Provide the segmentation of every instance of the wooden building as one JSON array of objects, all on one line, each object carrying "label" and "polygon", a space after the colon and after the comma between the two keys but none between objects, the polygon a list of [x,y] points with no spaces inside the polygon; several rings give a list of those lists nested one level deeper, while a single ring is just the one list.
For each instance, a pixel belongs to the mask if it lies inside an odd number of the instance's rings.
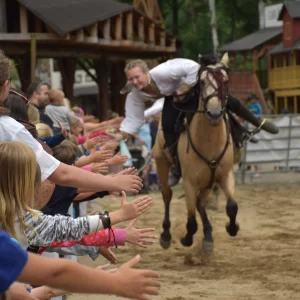
[{"label": "wooden building", "polygon": [[[125,85],[124,69],[125,61],[130,58],[137,58],[166,60],[176,54],[176,38],[165,31],[157,0],[141,1],[135,0],[138,9],[133,6],[111,0],[84,0],[80,1],[66,0],[53,0],[49,1],[41,0],[0,0],[0,48],[11,58],[15,60],[23,90],[26,91],[29,84],[34,78],[37,58],[55,58],[62,76],[62,84],[66,97],[72,101],[73,95],[74,73],[78,65],[87,71],[92,68],[96,70],[96,75],[89,74],[96,82],[99,88],[98,107],[98,116],[102,119],[107,119],[108,107],[122,114],[124,109],[124,97],[117,92]],[[109,100],[108,84],[109,80],[114,92]]]},{"label": "wooden building", "polygon": [[275,108],[275,113],[289,112],[290,113],[300,113],[300,1],[288,1],[284,3],[278,19],[283,21],[283,34],[281,43],[279,44],[269,52],[269,88],[273,93]]},{"label": "wooden building", "polygon": [[[266,60],[268,51],[270,50],[280,41],[282,33],[282,27],[275,27],[265,28],[230,43],[220,48],[221,53],[228,52],[230,58],[229,89],[230,93],[242,101],[245,102],[249,95],[253,93],[256,94],[262,107],[264,113],[269,113],[265,100],[263,89],[267,88],[268,84],[267,65]],[[247,63],[250,57],[251,62],[250,67]]]}]

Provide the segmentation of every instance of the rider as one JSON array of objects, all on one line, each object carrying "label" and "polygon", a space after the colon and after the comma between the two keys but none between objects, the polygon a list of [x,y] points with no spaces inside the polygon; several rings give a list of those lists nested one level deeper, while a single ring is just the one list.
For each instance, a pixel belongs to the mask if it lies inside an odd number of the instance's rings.
[{"label": "rider", "polygon": [[[127,87],[132,85],[132,90],[127,96],[125,106],[125,117],[121,124],[120,129],[122,135],[125,139],[129,134],[132,135],[137,133],[139,129],[144,123],[144,111],[146,108],[146,102],[153,101],[165,96],[164,106],[162,116],[162,126],[166,142],[165,146],[175,163],[169,177],[169,186],[173,186],[177,184],[181,176],[180,164],[177,155],[177,145],[178,135],[176,132],[175,124],[178,117],[179,113],[172,105],[172,101],[177,102],[183,99],[185,94],[191,90],[197,83],[200,64],[192,60],[180,58],[175,58],[162,63],[150,70],[145,61],[139,59],[130,61],[125,68],[125,72],[128,80]],[[256,126],[272,134],[277,134],[279,130],[274,124],[265,120],[263,121],[254,115],[236,99],[229,95],[228,97],[227,108],[243,119]],[[173,98],[174,94],[178,96]]]}]

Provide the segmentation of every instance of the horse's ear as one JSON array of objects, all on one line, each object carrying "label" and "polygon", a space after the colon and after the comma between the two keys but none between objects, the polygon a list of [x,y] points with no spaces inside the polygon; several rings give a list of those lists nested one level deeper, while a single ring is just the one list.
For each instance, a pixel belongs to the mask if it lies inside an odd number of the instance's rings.
[{"label": "horse's ear", "polygon": [[229,59],[228,53],[226,53],[228,52],[224,53],[223,58],[222,56],[221,62],[224,66],[228,67]]}]

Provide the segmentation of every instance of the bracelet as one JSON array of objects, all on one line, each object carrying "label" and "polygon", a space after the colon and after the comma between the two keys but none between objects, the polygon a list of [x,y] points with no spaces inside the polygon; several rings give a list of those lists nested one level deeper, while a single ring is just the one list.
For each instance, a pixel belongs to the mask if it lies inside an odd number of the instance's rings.
[{"label": "bracelet", "polygon": [[108,229],[109,238],[107,242],[109,243],[110,241],[110,231],[112,231],[113,236],[114,240],[115,248],[117,248],[117,245],[114,232],[112,228],[111,227],[111,222],[110,218],[109,213],[110,212],[106,211],[105,212],[101,214],[100,212],[99,215],[99,219],[101,219],[104,229]]},{"label": "bracelet", "polygon": [[114,133],[113,134],[115,133],[115,129],[113,127],[111,130],[110,128],[110,133]]}]

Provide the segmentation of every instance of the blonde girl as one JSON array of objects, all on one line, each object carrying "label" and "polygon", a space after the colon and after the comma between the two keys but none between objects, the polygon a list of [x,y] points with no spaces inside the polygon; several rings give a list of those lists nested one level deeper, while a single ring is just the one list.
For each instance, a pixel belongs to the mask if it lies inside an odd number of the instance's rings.
[{"label": "blonde girl", "polygon": [[34,197],[35,189],[39,188],[40,178],[39,165],[37,164],[34,152],[26,145],[21,142],[5,142],[0,144],[0,164],[1,168],[0,177],[0,225],[1,229],[7,231],[11,236],[16,238],[22,247],[26,249],[30,246],[49,246],[53,241],[80,240],[85,235],[111,226],[118,223],[136,218],[150,207],[152,199],[147,196],[138,198],[129,203],[123,199],[120,210],[109,213],[110,225],[107,218],[100,214],[98,215],[88,216],[75,219],[59,215],[53,216],[45,215],[38,211],[30,209],[34,206]]}]

